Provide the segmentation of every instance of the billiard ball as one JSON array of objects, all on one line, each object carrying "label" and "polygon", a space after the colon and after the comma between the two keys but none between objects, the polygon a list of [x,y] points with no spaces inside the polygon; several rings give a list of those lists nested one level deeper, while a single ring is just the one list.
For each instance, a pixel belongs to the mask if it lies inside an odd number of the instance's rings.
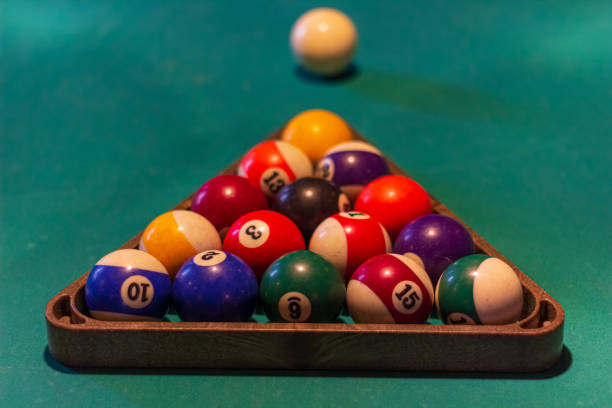
[{"label": "billiard ball", "polygon": [[122,249],[110,253],[100,259],[90,271],[85,287],[85,300],[91,316],[100,320],[158,320],[164,317],[168,307],[171,291],[171,281],[167,271],[163,264],[153,256],[145,252],[134,249]]},{"label": "billiard ball", "polygon": [[221,239],[213,224],[200,214],[185,210],[172,210],[157,217],[147,226],[142,235],[139,244],[139,249],[149,253],[159,260],[166,268],[172,279],[184,263],[196,254],[205,250],[221,249]]},{"label": "billiard ball", "polygon": [[207,250],[196,255],[184,264],[178,272],[172,286],[172,293],[174,305],[178,315],[184,321],[247,321],[252,315],[256,306],[258,295],[258,287],[257,280],[252,270],[245,262],[235,255],[221,250]]},{"label": "billiard ball", "polygon": [[350,315],[356,323],[424,323],[432,312],[434,292],[432,284],[422,265],[412,259],[396,254],[382,254],[371,258],[358,267],[349,281],[347,291],[347,303]]},{"label": "billiard ball", "polygon": [[365,185],[377,178],[390,174],[389,168],[385,159],[381,152],[373,146],[367,143],[359,141],[351,141],[338,144],[327,151],[322,159],[318,162],[315,175],[323,178],[334,183],[354,201]]},{"label": "billiard ball", "polygon": [[367,214],[352,211],[338,213],[324,220],[315,230],[310,240],[309,249],[331,262],[342,275],[347,282],[356,268],[368,259],[376,255],[391,252],[391,241],[388,234],[382,225]]},{"label": "billiard ball", "polygon": [[290,44],[295,61],[309,71],[324,76],[333,76],[343,73],[351,62],[357,43],[357,31],[350,18],[338,10],[330,8],[315,8],[303,14],[293,25],[290,37]]},{"label": "billiard ball", "polygon": [[457,221],[447,216],[436,214],[429,214],[413,220],[402,229],[394,243],[393,252],[405,255],[416,256],[421,259],[432,282],[435,285],[443,271],[453,262],[463,257],[474,253],[475,249],[470,233]]},{"label": "billiard ball", "polygon": [[355,210],[369,215],[380,221],[390,235],[393,240],[405,225],[414,219],[432,212],[432,205],[428,194],[420,185],[408,177],[395,175],[387,175],[379,178],[367,184],[358,196],[354,206]]},{"label": "billiard ball", "polygon": [[291,144],[299,148],[315,163],[322,158],[328,149],[338,144],[352,139],[352,132],[349,126],[341,117],[334,113],[326,110],[318,109],[312,109],[300,113],[292,118],[287,124],[283,130],[281,136],[282,140]]},{"label": "billiard ball", "polygon": [[336,213],[350,211],[350,202],[347,196],[341,192],[339,188],[330,182],[321,178],[309,177],[305,177],[297,180],[281,189],[272,204],[272,209],[281,213],[290,218],[299,228],[307,242],[315,229],[324,219]]},{"label": "billiard ball", "polygon": [[267,209],[246,214],[235,221],[229,229],[223,243],[223,249],[236,255],[246,262],[253,270],[259,280],[270,264],[282,255],[293,251],[305,249],[305,242],[297,226],[287,217],[279,213]]},{"label": "billiard ball", "polygon": [[291,144],[281,141],[265,141],[253,147],[242,159],[238,168],[238,175],[246,178],[255,186],[259,188],[268,196],[274,196],[283,187],[298,178],[311,176],[313,171],[312,164],[306,155],[298,148]]},{"label": "billiard ball", "polygon": [[320,256],[310,251],[297,251],[285,255],[271,264],[263,277],[260,288],[260,298],[263,304],[265,315],[273,322],[332,322],[336,320],[344,304],[346,292],[343,278],[330,263]]},{"label": "billiard ball", "polygon": [[484,324],[497,325],[515,322],[519,319],[523,305],[523,292],[519,278],[510,266],[500,259],[482,254],[474,254],[459,259],[446,268],[439,280],[436,288],[435,301],[440,319],[446,324]]},{"label": "billiard ball", "polygon": [[259,188],[252,185],[246,178],[235,175],[221,175],[213,178],[202,185],[194,195],[192,201],[191,210],[207,218],[224,237],[228,227],[241,216],[249,212],[268,209],[268,202],[265,195]]}]

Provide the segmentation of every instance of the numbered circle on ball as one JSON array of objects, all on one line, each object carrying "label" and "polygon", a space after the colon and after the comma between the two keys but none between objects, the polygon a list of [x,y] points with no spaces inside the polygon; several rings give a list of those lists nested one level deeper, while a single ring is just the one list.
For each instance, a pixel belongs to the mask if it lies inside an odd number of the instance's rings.
[{"label": "numbered circle on ball", "polygon": [[325,158],[320,161],[317,167],[315,175],[324,179],[331,181],[333,177],[334,173],[334,161],[329,158]]},{"label": "numbered circle on ball", "polygon": [[212,250],[208,251],[205,251],[197,255],[193,258],[193,262],[197,265],[202,266],[211,266],[216,265],[224,261],[227,257],[226,253],[222,251],[216,250]]},{"label": "numbered circle on ball", "polygon": [[339,212],[349,212],[351,208],[350,200],[349,199],[347,195],[343,193],[341,193],[338,199],[338,204]]},{"label": "numbered circle on ball", "polygon": [[289,184],[291,180],[288,175],[283,169],[277,167],[273,167],[264,171],[260,179],[260,188],[268,194],[274,195],[280,191],[283,187]]},{"label": "numbered circle on ball", "polygon": [[457,325],[465,324],[468,325],[475,325],[476,323],[471,317],[463,313],[457,312],[453,312],[448,315],[446,323],[448,324]]},{"label": "numbered circle on ball", "polygon": [[422,303],[423,299],[422,292],[419,286],[413,281],[406,280],[398,283],[394,288],[392,296],[393,305],[397,311],[403,314],[411,314],[418,310]]},{"label": "numbered circle on ball", "polygon": [[150,304],[154,296],[154,287],[150,280],[144,276],[140,275],[132,275],[125,280],[122,285],[120,290],[121,298],[126,305],[134,309],[140,309],[145,307]]},{"label": "numbered circle on ball", "polygon": [[357,219],[361,220],[365,219],[369,219],[371,217],[368,215],[360,212],[354,211],[350,211],[348,212],[341,212],[339,215],[345,218],[353,219]]},{"label": "numbered circle on ball", "polygon": [[304,322],[311,316],[311,302],[305,295],[299,292],[288,292],[280,298],[278,305],[279,311],[283,319],[290,322]]},{"label": "numbered circle on ball", "polygon": [[270,233],[270,229],[267,223],[261,220],[251,220],[244,224],[240,229],[238,238],[240,243],[244,246],[248,248],[254,248],[258,247],[262,245],[268,240]]}]

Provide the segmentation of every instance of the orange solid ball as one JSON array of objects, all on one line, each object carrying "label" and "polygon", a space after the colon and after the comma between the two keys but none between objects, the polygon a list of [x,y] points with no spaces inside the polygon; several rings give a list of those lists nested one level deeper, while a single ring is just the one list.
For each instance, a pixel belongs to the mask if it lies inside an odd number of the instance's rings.
[{"label": "orange solid ball", "polygon": [[433,212],[429,195],[416,181],[404,176],[390,175],[378,178],[366,185],[357,198],[354,209],[369,215],[376,219],[385,227],[392,239],[395,239],[397,235],[404,226],[416,218]]},{"label": "orange solid ball", "polygon": [[282,132],[282,140],[283,140],[299,148],[314,162],[320,160],[328,149],[338,144],[352,139],[352,133],[348,125],[341,117],[334,113],[326,110],[318,109],[313,109],[302,112],[291,119]]}]

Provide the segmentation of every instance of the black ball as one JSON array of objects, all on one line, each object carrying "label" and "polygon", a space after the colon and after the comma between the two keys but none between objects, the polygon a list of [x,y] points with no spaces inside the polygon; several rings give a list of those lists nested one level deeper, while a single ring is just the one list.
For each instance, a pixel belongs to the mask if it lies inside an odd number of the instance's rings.
[{"label": "black ball", "polygon": [[306,177],[297,180],[282,188],[278,193],[272,206],[272,209],[281,213],[288,217],[298,226],[302,233],[306,242],[308,242],[312,234],[318,225],[328,217],[339,212],[343,212],[350,211],[351,207],[349,199],[336,185],[322,178]]}]

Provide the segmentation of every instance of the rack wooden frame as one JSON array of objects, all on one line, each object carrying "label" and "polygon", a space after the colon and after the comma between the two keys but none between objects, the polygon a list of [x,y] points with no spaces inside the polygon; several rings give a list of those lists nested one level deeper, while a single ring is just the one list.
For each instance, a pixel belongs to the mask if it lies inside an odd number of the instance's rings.
[{"label": "rack wooden frame", "polygon": [[[360,324],[270,323],[164,322],[112,322],[95,320],[87,315],[84,299],[84,288],[89,271],[51,298],[45,309],[50,354],[60,363],[73,367],[186,368],[221,368],[375,370],[523,372],[540,371],[550,367],[560,358],[563,344],[564,312],[560,304],[440,202],[432,197],[434,212],[455,218],[469,230],[479,252],[500,258],[513,267],[523,286],[525,302],[521,320],[513,324],[497,326],[483,326]],[[137,248],[140,237],[140,232],[120,248]],[[176,209],[189,209],[192,196],[177,204]],[[388,161],[393,174],[405,174],[397,165]],[[236,173],[237,160],[221,174]],[[278,130],[269,137],[277,140],[281,134]],[[355,131],[355,139],[367,141]]]}]

